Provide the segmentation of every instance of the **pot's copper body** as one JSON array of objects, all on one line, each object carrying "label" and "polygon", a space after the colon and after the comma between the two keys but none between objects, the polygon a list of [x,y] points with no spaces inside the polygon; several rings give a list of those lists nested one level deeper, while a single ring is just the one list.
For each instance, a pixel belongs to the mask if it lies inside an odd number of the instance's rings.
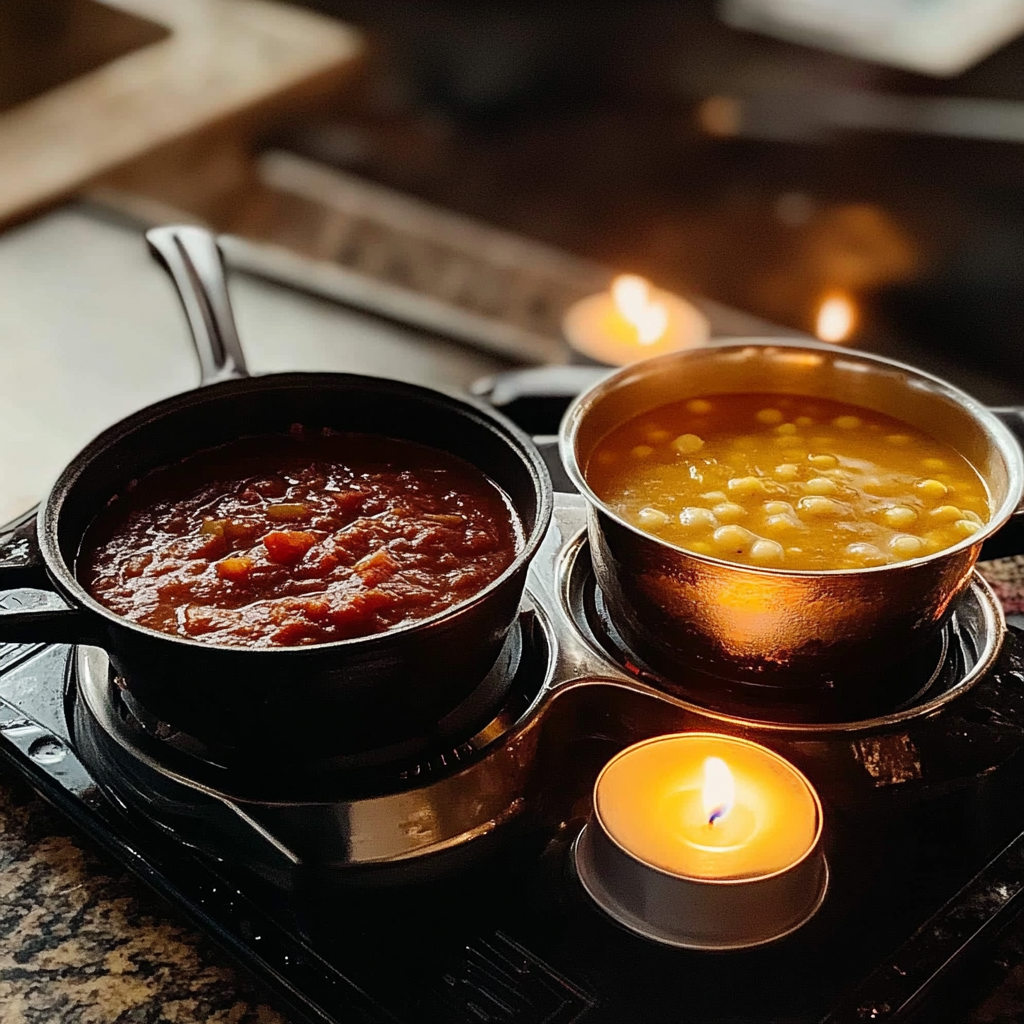
[{"label": "pot's copper body", "polygon": [[[574,482],[589,501],[588,527],[597,577],[610,613],[627,643],[662,670],[681,666],[772,685],[869,682],[883,668],[910,656],[932,637],[967,584],[983,543],[1018,507],[1024,487],[1024,458],[1012,435],[989,410],[950,385],[912,368],[871,355],[825,346],[759,340],[715,345],[662,357],[622,369],[579,397],[568,412],[561,428],[562,457]],[[925,557],[868,569],[821,572],[753,568],[682,550],[632,526],[607,509],[587,485],[584,468],[599,439],[624,420],[667,403],[692,396],[734,392],[776,392],[831,398],[893,415],[956,447],[978,469],[989,489],[993,514],[983,530],[958,545]]]}]

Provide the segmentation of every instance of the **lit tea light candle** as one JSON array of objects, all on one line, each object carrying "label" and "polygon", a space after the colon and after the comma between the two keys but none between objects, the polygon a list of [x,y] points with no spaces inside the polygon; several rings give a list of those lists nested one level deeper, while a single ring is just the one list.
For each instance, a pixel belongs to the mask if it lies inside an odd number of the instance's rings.
[{"label": "lit tea light candle", "polygon": [[795,767],[767,748],[733,737],[700,733],[660,736],[628,748],[605,765],[594,788],[594,815],[578,841],[576,861],[580,880],[595,901],[622,924],[653,939],[673,945],[716,949],[741,948],[774,940],[798,927],[814,913],[824,896],[828,872],[820,848],[822,819],[821,804],[809,782]]},{"label": "lit tea light candle", "polygon": [[819,825],[816,801],[806,780],[795,768],[768,749],[729,737],[707,734],[682,734],[643,743],[618,756],[605,767],[595,791],[596,812],[611,838],[637,858],[660,869],[695,878],[742,878],[772,873],[792,865],[810,849]]},{"label": "lit tea light candle", "polygon": [[573,304],[566,313],[563,322],[563,331],[571,347],[580,354],[605,365],[624,365],[642,359],[704,344],[708,341],[710,329],[707,319],[691,304],[677,295],[652,287],[644,278],[634,275],[623,275],[614,279],[609,291],[589,296]]}]

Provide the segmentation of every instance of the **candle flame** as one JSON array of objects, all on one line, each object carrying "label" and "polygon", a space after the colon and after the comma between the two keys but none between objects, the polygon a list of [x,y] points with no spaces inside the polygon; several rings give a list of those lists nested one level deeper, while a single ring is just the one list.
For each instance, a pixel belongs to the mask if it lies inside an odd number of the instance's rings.
[{"label": "candle flame", "polygon": [[724,818],[732,808],[735,798],[735,783],[733,775],[725,761],[717,757],[709,757],[704,761],[703,807],[709,826],[713,826],[715,822]]},{"label": "candle flame", "polygon": [[650,283],[638,275],[621,275],[612,282],[611,291],[614,302],[621,316],[635,328],[638,340],[641,345],[650,345],[657,341],[664,333],[668,325],[668,309],[663,303],[652,301]]},{"label": "candle flame", "polygon": [[816,319],[815,334],[822,341],[840,343],[848,339],[856,324],[856,306],[848,296],[842,293],[836,292],[825,296],[820,303]]}]

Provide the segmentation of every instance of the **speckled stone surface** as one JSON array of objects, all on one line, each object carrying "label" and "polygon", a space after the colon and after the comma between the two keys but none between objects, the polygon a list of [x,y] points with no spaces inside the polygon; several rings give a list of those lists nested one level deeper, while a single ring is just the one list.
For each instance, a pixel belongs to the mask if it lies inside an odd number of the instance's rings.
[{"label": "speckled stone surface", "polygon": [[87,842],[73,835],[67,822],[52,811],[4,766],[0,766],[0,1024],[249,1024],[286,1024],[287,1018],[271,1006],[268,994],[206,937],[192,928],[175,910]]},{"label": "speckled stone surface", "polygon": [[1024,610],[1024,555],[984,562],[980,567],[985,577],[992,586],[1005,611],[1009,615],[1021,614]]}]

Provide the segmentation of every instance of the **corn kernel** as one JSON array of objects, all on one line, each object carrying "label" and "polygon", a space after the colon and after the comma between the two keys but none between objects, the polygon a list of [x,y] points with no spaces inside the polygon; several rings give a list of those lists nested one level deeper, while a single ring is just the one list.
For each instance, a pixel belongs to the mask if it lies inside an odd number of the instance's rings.
[{"label": "corn kernel", "polygon": [[849,556],[864,565],[871,566],[884,564],[890,561],[890,557],[872,544],[863,542],[857,542],[847,545],[846,552]]},{"label": "corn kernel", "polygon": [[882,517],[886,524],[897,529],[904,529],[914,522],[917,518],[917,513],[912,509],[906,506],[896,505],[884,510]]},{"label": "corn kernel", "polygon": [[837,502],[827,497],[815,495],[803,498],[798,503],[798,508],[805,513],[816,516],[836,516],[842,511],[842,506]]},{"label": "corn kernel", "polygon": [[817,469],[832,469],[838,466],[838,461],[834,456],[826,454],[811,454],[806,458],[811,465]]},{"label": "corn kernel", "polygon": [[937,472],[947,468],[947,464],[944,459],[931,457],[922,459],[921,466],[925,469],[933,472]]},{"label": "corn kernel", "polygon": [[692,399],[686,403],[686,407],[689,412],[700,415],[709,413],[713,408],[712,402],[699,398]]},{"label": "corn kernel", "polygon": [[886,437],[886,441],[893,446],[905,446],[911,442],[910,436],[903,434],[893,434]]},{"label": "corn kernel", "polygon": [[817,477],[809,480],[803,485],[806,493],[814,495],[830,495],[835,494],[838,489],[834,481],[824,477]]},{"label": "corn kernel", "polygon": [[740,505],[732,502],[724,502],[718,504],[713,507],[712,511],[716,518],[721,522],[726,523],[740,519],[747,514],[747,510]]},{"label": "corn kernel", "polygon": [[984,521],[982,517],[977,513],[968,509],[964,509],[962,512],[962,518],[969,520],[976,523],[979,525],[983,525]]},{"label": "corn kernel", "polygon": [[644,459],[653,454],[654,449],[647,445],[637,445],[631,451],[631,455],[635,458],[640,459]]},{"label": "corn kernel", "polygon": [[808,416],[798,416],[794,421],[797,426],[805,428],[814,425],[814,419]]},{"label": "corn kernel", "polygon": [[934,479],[929,478],[918,481],[915,485],[915,490],[923,497],[927,499],[936,500],[945,496],[948,492],[947,486],[939,481]]},{"label": "corn kernel", "polygon": [[679,514],[679,524],[686,529],[711,529],[718,526],[718,522],[712,512],[706,508],[689,506],[683,509]]},{"label": "corn kernel", "polygon": [[791,481],[796,479],[799,474],[799,466],[792,463],[785,463],[776,467],[774,471],[776,478],[783,481]]},{"label": "corn kernel", "polygon": [[769,516],[765,519],[763,528],[765,532],[778,536],[795,532],[801,530],[804,524],[792,514],[783,513]]},{"label": "corn kernel", "polygon": [[787,502],[777,500],[773,500],[764,503],[763,508],[764,512],[768,515],[784,515],[793,513],[793,508],[791,504]]},{"label": "corn kernel", "polygon": [[966,516],[959,508],[952,505],[943,505],[935,508],[928,512],[928,517],[930,521],[939,523],[948,522],[953,522]]},{"label": "corn kernel", "polygon": [[748,530],[733,523],[716,529],[713,535],[713,540],[716,547],[720,549],[736,553],[743,553],[749,550],[751,546],[757,538]]},{"label": "corn kernel", "polygon": [[719,491],[711,491],[700,495],[701,499],[710,503],[716,503],[725,502],[727,499],[725,492]]},{"label": "corn kernel", "polygon": [[753,560],[764,563],[779,562],[784,559],[784,550],[781,544],[770,539],[758,538],[751,546],[749,554]]},{"label": "corn kernel", "polygon": [[686,542],[686,548],[695,553],[709,555],[711,554],[713,550],[712,545],[704,541],[699,541],[695,540]]},{"label": "corn kernel", "polygon": [[782,436],[790,436],[798,433],[798,429],[794,423],[782,423],[774,428],[775,433]]},{"label": "corn kernel", "polygon": [[650,529],[658,529],[665,526],[669,521],[669,516],[662,511],[651,507],[645,507],[640,510],[637,516],[639,523],[643,528]]},{"label": "corn kernel", "polygon": [[689,433],[678,436],[672,443],[672,446],[678,454],[692,454],[701,449],[704,445],[704,441],[698,436],[694,434]]},{"label": "corn kernel", "polygon": [[904,559],[916,557],[924,553],[926,545],[922,538],[907,534],[903,534],[890,538],[889,543],[889,548],[897,557]]},{"label": "corn kernel", "polygon": [[784,417],[781,411],[771,408],[766,408],[757,412],[755,417],[757,421],[763,424],[771,425],[781,423]]},{"label": "corn kernel", "polygon": [[858,417],[853,415],[842,415],[832,420],[832,425],[844,430],[851,430],[859,428],[862,424],[862,420]]},{"label": "corn kernel", "polygon": [[965,537],[977,532],[980,528],[980,524],[974,522],[968,519],[959,519],[954,524],[954,528],[960,535]]},{"label": "corn kernel", "polygon": [[653,428],[645,432],[644,436],[646,441],[652,445],[663,444],[672,438],[672,433],[661,428]]},{"label": "corn kernel", "polygon": [[765,488],[764,484],[758,477],[750,476],[730,479],[727,485],[730,496],[746,496],[764,492]]}]

